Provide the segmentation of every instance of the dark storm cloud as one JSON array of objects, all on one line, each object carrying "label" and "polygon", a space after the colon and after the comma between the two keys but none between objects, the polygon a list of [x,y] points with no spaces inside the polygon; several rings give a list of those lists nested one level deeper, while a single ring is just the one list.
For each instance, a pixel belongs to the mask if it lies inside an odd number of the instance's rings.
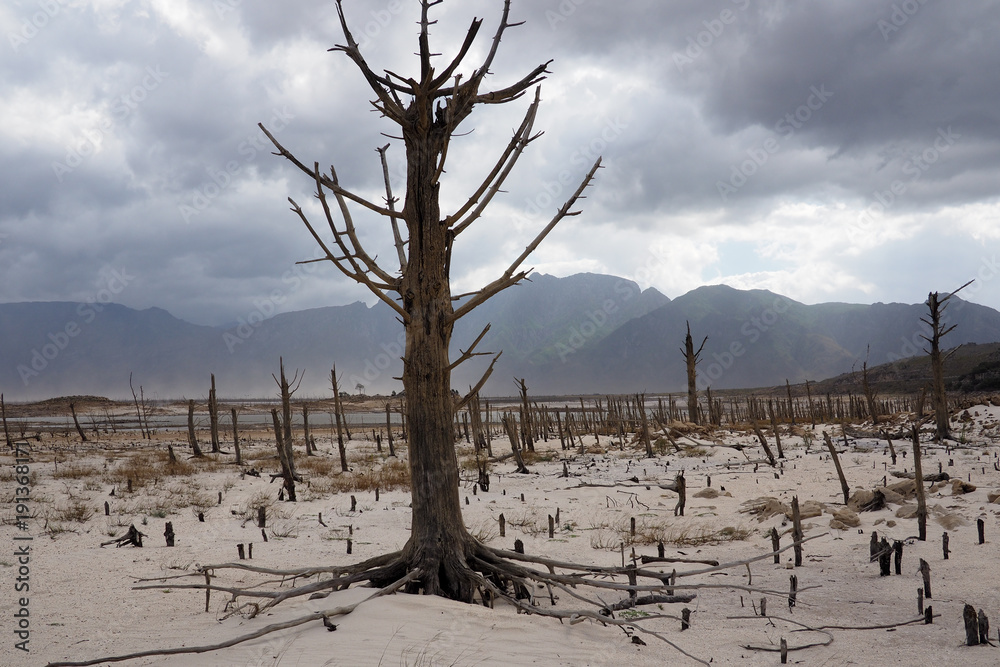
[{"label": "dark storm cloud", "polygon": [[[895,242],[915,257],[952,239],[957,264],[977,265],[977,251],[996,242],[997,126],[997,3],[946,3],[934,0],[820,2],[525,0],[512,2],[511,20],[527,22],[507,33],[486,86],[502,88],[552,57],[536,128],[546,133],[529,148],[479,229],[465,235],[452,265],[462,287],[474,287],[504,268],[579,181],[598,154],[605,164],[570,232],[553,234],[534,264],[552,274],[595,269],[631,276],[648,258],[627,248],[673,247],[670,261],[655,260],[643,275],[672,295],[712,279],[747,286],[794,289],[799,300],[865,296],[892,301],[905,283],[925,280],[904,261],[886,263]],[[285,201],[294,197],[323,229],[309,179],[274,154],[256,126],[260,121],[307,164],[335,165],[344,184],[376,202],[385,195],[376,147],[387,143],[395,194],[404,194],[403,147],[369,103],[372,93],[347,57],[326,50],[344,41],[332,1],[20,1],[0,7],[1,61],[0,136],[0,300],[73,299],[93,289],[105,267],[124,267],[135,276],[118,298],[131,307],[159,306],[200,323],[231,323],[277,292],[282,309],[313,307],[367,298],[327,265],[307,274],[295,262],[315,257],[318,250]],[[480,109],[456,137],[443,183],[443,209],[454,211],[488,171],[530,102],[530,96],[510,106]],[[355,36],[376,71],[413,72],[417,12],[414,0],[345,0],[344,7]],[[437,6],[431,35],[440,66],[453,54],[474,16],[485,19],[465,72],[483,59],[503,8],[500,0],[476,0]],[[357,212],[358,226],[373,255],[394,257],[385,222]],[[731,269],[719,263],[718,246],[756,249]],[[978,293],[1000,305],[993,287]]]}]

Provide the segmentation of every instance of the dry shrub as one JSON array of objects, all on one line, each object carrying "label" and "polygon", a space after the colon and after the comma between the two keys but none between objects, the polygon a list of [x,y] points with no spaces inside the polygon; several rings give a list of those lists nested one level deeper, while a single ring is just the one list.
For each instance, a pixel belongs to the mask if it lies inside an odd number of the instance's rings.
[{"label": "dry shrub", "polygon": [[246,499],[239,505],[237,509],[232,510],[232,514],[245,522],[257,522],[258,516],[259,508],[264,508],[265,512],[265,521],[268,523],[275,519],[284,519],[288,518],[288,514],[279,508],[277,499],[269,492],[265,491],[258,491]]},{"label": "dry shrub", "polygon": [[168,452],[158,450],[133,454],[116,466],[106,477],[107,481],[115,484],[126,485],[128,480],[132,480],[133,489],[141,488],[151,483],[155,483],[166,477],[181,476],[188,476],[201,471],[208,472],[218,469],[219,465],[215,460],[208,457],[199,462],[197,467],[179,457],[176,462],[170,462]]},{"label": "dry shrub", "polygon": [[72,498],[68,504],[47,510],[45,514],[46,521],[55,522],[68,522],[85,523],[94,515],[96,511],[93,507],[83,500],[76,498]]},{"label": "dry shrub", "polygon": [[295,462],[296,468],[298,472],[307,472],[319,476],[326,476],[340,471],[340,463],[338,458],[323,456],[308,456],[304,457],[296,457]]},{"label": "dry shrub", "polygon": [[752,534],[752,530],[744,527],[727,526],[720,529],[707,524],[691,524],[681,521],[668,523],[647,517],[640,517],[636,524],[636,533],[631,535],[631,520],[623,517],[613,524],[605,523],[594,524],[595,534],[591,536],[591,546],[596,549],[616,550],[621,546],[670,544],[680,547],[694,547],[706,545],[714,545],[726,542],[745,540]]},{"label": "dry shrub", "polygon": [[339,493],[359,491],[373,491],[377,489],[382,491],[405,490],[410,489],[410,471],[408,462],[390,458],[382,462],[382,464],[365,472],[342,473],[338,475],[327,477],[329,492],[334,493]]},{"label": "dry shrub", "polygon": [[66,463],[61,466],[57,466],[57,468],[53,473],[53,479],[81,479],[90,477],[100,475],[101,471],[95,466],[81,463]]}]

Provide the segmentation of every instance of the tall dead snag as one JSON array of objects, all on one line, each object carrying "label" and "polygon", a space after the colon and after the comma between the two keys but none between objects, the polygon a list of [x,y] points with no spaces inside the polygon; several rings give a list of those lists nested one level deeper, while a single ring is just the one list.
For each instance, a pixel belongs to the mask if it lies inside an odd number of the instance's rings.
[{"label": "tall dead snag", "polygon": [[291,396],[296,392],[301,384],[303,377],[297,370],[290,383],[287,379],[283,365],[283,358],[279,357],[280,377],[275,377],[272,373],[272,377],[279,386],[282,405],[282,420],[283,424],[282,445],[285,451],[285,459],[287,460],[288,472],[294,481],[302,481],[295,471],[293,451]]},{"label": "tall dead snag", "polygon": [[88,440],[78,420],[76,412],[74,403],[70,402],[69,406],[75,427],[76,430],[81,439],[82,442],[87,442]]},{"label": "tall dead snag", "polygon": [[918,537],[919,541],[926,541],[926,528],[927,514],[925,492],[923,482],[921,454],[919,439],[919,428],[914,424],[911,433],[913,445],[914,475],[917,505]]},{"label": "tall dead snag", "polygon": [[218,406],[216,397],[215,376],[211,373],[211,386],[208,399],[208,407],[210,423],[210,430],[212,453],[218,453],[221,451],[220,446],[218,422]]},{"label": "tall dead snag", "polygon": [[700,360],[700,355],[708,338],[707,335],[703,340],[695,352],[693,340],[690,329],[690,324],[686,320],[687,330],[684,345],[681,351],[685,358],[688,389],[688,401],[690,421],[696,424],[700,424],[698,412],[698,404],[696,382],[696,365]]},{"label": "tall dead snag", "polygon": [[946,356],[942,356],[940,345],[940,339],[955,329],[957,325],[946,326],[943,320],[948,300],[974,281],[970,281],[942,298],[938,292],[929,293],[927,303],[929,311],[928,317],[920,320],[931,327],[931,336],[920,335],[923,339],[929,343],[930,349],[924,348],[930,356],[933,381],[933,391],[932,400],[935,413],[936,437],[938,441],[950,438],[949,416],[944,379],[944,362],[956,351],[954,350]]},{"label": "tall dead snag", "polygon": [[2,420],[5,440],[8,448],[13,448],[13,442],[9,433],[6,412],[5,405],[2,392],[0,394],[0,416],[2,416]]},{"label": "tall dead snag", "polygon": [[331,378],[332,388],[334,395],[334,408],[336,424],[338,448],[342,472],[347,472],[349,469],[347,461],[346,450],[344,442],[342,423],[342,412],[339,388],[339,385],[334,364],[331,373]]},{"label": "tall dead snag", "polygon": [[[875,393],[870,383],[868,374],[867,361],[867,352],[866,359],[862,367],[862,387],[871,417],[873,426],[878,425],[878,412]],[[870,344],[868,349],[870,352]]]},{"label": "tall dead snag", "polygon": [[234,406],[231,410],[231,415],[232,427],[234,450],[236,459],[235,461],[236,465],[242,465],[242,457],[239,442],[239,438],[237,420],[237,411]]},{"label": "tall dead snag", "polygon": [[533,425],[532,422],[530,405],[528,397],[528,390],[524,379],[515,379],[515,383],[518,387],[521,403],[520,411],[521,435],[526,450],[534,453]]}]

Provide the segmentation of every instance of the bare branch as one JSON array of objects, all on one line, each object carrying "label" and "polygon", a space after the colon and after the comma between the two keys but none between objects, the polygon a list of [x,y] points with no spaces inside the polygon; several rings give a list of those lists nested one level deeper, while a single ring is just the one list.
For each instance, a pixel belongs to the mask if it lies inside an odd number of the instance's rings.
[{"label": "bare branch", "polygon": [[473,297],[454,312],[452,317],[454,321],[467,314],[494,295],[518,282],[527,276],[527,271],[521,271],[516,273],[525,260],[560,221],[567,216],[577,215],[579,212],[570,212],[571,207],[580,199],[585,189],[589,186],[601,164],[601,158],[598,158],[573,195],[565,202],[552,219],[546,226],[525,249],[521,254],[505,271],[502,276],[477,292]]},{"label": "bare branch", "polygon": [[461,356],[454,362],[448,366],[448,371],[452,370],[465,361],[475,356],[487,356],[493,353],[473,353],[473,351],[478,344],[489,330],[491,325],[488,323],[482,331],[465,352],[463,350]]},{"label": "bare branch", "polygon": [[[454,225],[454,232],[456,236],[480,217],[493,198],[499,191],[526,146],[540,135],[530,136],[540,100],[540,87],[536,92],[535,100],[529,107],[520,126],[490,173],[477,190],[467,201],[464,206],[446,219],[445,223],[450,226]],[[477,204],[479,204],[465,220],[457,224],[458,220]]]},{"label": "bare branch", "polygon": [[[376,149],[380,156],[385,184],[386,192],[386,203],[390,211],[395,211],[394,204],[396,200],[392,194],[389,172],[386,157],[386,153],[390,145],[389,143],[384,146]],[[390,218],[394,241],[400,265],[400,273],[404,272],[407,264],[407,260],[404,248],[404,243],[399,231],[398,223],[395,217]]]},{"label": "bare branch", "polygon": [[[322,175],[320,177],[323,185],[333,192],[384,216],[392,218],[403,218],[402,214],[377,205],[339,186],[339,184]],[[275,154],[286,158],[302,171],[311,177],[315,177],[314,170],[307,167],[290,152],[281,145],[275,138],[260,122],[260,128],[278,150]]]},{"label": "bare branch", "polygon": [[474,396],[480,391],[492,374],[496,363],[502,354],[502,351],[496,354],[487,369],[483,375],[474,387],[469,390],[471,391],[455,405],[454,409],[455,413],[465,407],[472,398]]}]

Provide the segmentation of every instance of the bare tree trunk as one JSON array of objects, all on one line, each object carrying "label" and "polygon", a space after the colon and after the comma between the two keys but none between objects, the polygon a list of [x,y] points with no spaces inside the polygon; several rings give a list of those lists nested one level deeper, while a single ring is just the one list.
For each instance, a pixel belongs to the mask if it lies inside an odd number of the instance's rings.
[{"label": "bare tree trunk", "polygon": [[287,493],[289,502],[296,502],[294,473],[289,460],[291,452],[284,439],[284,435],[282,425],[276,409],[271,409],[273,427],[276,440],[276,447],[281,468],[281,474],[277,475],[283,478],[283,487]]},{"label": "bare tree trunk", "polygon": [[871,387],[868,375],[867,360],[863,363],[862,372],[862,386],[863,390],[871,417],[873,426],[878,425],[878,411],[875,397],[875,393]]},{"label": "bare tree trunk", "polygon": [[75,411],[75,406],[71,401],[69,405],[76,430],[80,437],[82,442],[87,442],[87,438],[78,420],[77,415]]},{"label": "bare tree trunk", "polygon": [[387,440],[390,456],[394,457],[396,456],[394,448],[391,419],[390,404],[387,400],[385,407],[386,422],[387,436]]},{"label": "bare tree trunk", "polygon": [[232,429],[234,449],[236,458],[235,462],[238,466],[242,464],[242,459],[240,447],[237,420],[237,412],[235,406],[231,410]]},{"label": "bare tree trunk", "polygon": [[216,396],[215,376],[211,373],[211,386],[208,401],[208,408],[209,412],[212,453],[218,453],[221,451],[220,446],[218,422],[218,406]]},{"label": "bare tree trunk", "polygon": [[134,390],[132,382],[132,373],[130,373],[129,380],[130,389],[132,393],[137,415],[137,419],[143,440],[149,438],[146,426],[144,424],[144,409],[140,410],[139,398],[137,396]]},{"label": "bare tree trunk", "polygon": [[706,336],[697,350],[695,351],[689,323],[687,321],[687,333],[684,342],[684,347],[681,351],[685,359],[687,376],[689,417],[690,421],[696,424],[700,424],[700,420],[698,412],[698,404],[696,382],[696,366],[700,359],[700,355],[708,337]]},{"label": "bare tree trunk", "polygon": [[6,444],[8,448],[13,448],[13,442],[9,432],[3,394],[0,392],[0,415],[2,415],[3,428]]},{"label": "bare tree trunk", "polygon": [[334,397],[334,408],[336,423],[338,447],[342,473],[349,471],[342,429],[340,398],[339,386],[334,365],[331,371],[331,380]]},{"label": "bare tree trunk", "polygon": [[282,412],[283,428],[282,443],[285,450],[288,469],[291,478],[297,481],[302,481],[295,471],[293,451],[291,397],[298,389],[302,381],[302,377],[297,370],[290,383],[286,378],[282,358],[279,358],[280,378],[274,378],[280,389],[280,395],[282,403]]},{"label": "bare tree trunk", "polygon": [[794,426],[796,425],[795,412],[795,407],[793,401],[789,382],[786,377],[786,390],[789,407],[789,412],[791,420],[791,424]]},{"label": "bare tree trunk", "polygon": [[647,458],[653,458],[655,455],[652,446],[649,431],[647,414],[645,408],[645,402],[644,395],[637,395],[636,399],[640,413],[640,440],[644,445]]},{"label": "bare tree trunk", "polygon": [[507,414],[501,417],[503,426],[510,442],[513,454],[517,467],[516,473],[527,474],[530,472],[526,467],[520,452],[517,433],[517,428],[511,415]]},{"label": "bare tree trunk", "polygon": [[520,421],[521,425],[521,436],[524,442],[525,448],[528,451],[534,452],[534,445],[532,429],[532,422],[526,384],[524,379],[519,380],[515,379],[521,400],[521,417]]},{"label": "bare tree trunk", "polygon": [[194,400],[189,398],[187,423],[188,431],[188,439],[194,455],[196,457],[202,457],[203,453],[200,448],[196,437],[194,421]]},{"label": "bare tree trunk", "polygon": [[824,430],[823,436],[835,466],[841,486],[845,505],[849,503],[850,490],[847,482],[837,453],[834,445],[828,433]]},{"label": "bare tree trunk", "polygon": [[304,403],[302,408],[303,420],[303,432],[307,457],[316,454],[313,445],[312,447],[308,418],[308,405]]},{"label": "bare tree trunk", "polygon": [[914,425],[911,432],[913,444],[914,472],[917,505],[918,537],[919,541],[926,541],[926,530],[927,512],[923,478],[922,471],[921,452],[919,440],[919,432],[918,427]]}]

